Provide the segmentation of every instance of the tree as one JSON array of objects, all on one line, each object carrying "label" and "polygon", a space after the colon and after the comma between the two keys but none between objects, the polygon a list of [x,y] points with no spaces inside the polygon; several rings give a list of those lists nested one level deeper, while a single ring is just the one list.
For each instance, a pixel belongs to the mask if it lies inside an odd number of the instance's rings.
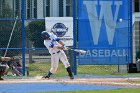
[{"label": "tree", "polygon": [[33,42],[33,46],[36,48],[43,48],[44,47],[42,38],[41,37],[41,32],[45,30],[45,21],[44,20],[42,21],[43,20],[39,21],[41,20],[37,21],[39,20],[30,22],[26,28],[26,33],[27,39],[28,39]]},{"label": "tree", "polygon": [[[6,48],[10,37],[11,31],[12,31],[15,20],[9,20],[5,18],[13,18],[13,14],[14,14],[12,10],[6,2],[3,2],[2,10],[0,16],[1,19],[4,19],[2,20],[0,20],[0,43],[1,41],[0,48],[5,48]],[[21,22],[19,21],[17,21],[17,23],[13,33],[9,47],[10,48],[20,48],[21,46]],[[6,57],[7,56],[14,56],[18,55],[19,51],[20,50],[8,50]],[[5,52],[5,49],[3,50],[1,49],[0,56],[3,56]]]}]

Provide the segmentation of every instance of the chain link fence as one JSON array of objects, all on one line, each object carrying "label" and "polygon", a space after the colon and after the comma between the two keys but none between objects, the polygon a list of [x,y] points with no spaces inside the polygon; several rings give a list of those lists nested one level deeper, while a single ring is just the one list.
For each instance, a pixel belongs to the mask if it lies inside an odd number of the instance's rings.
[{"label": "chain link fence", "polygon": [[[25,59],[26,75],[31,76],[43,75],[47,74],[47,73],[50,68],[50,55],[47,50],[43,44],[43,40],[40,35],[41,32],[45,30],[45,19],[43,19],[47,16],[72,16],[72,0],[66,0],[67,2],[65,3],[60,0],[54,3],[59,6],[55,8],[61,9],[62,10],[60,12],[59,10],[55,12],[51,10],[55,10],[55,9],[51,7],[55,5],[50,5],[50,0],[42,0],[43,1],[39,2],[40,0],[1,0],[0,1],[0,43],[1,41],[0,48],[0,56],[4,56],[4,55],[7,50],[6,56],[9,57],[16,57],[20,58],[19,62],[20,60],[21,65],[24,65],[23,58],[23,51],[25,51]],[[91,75],[95,74],[100,75],[114,75],[121,74],[120,68],[119,67],[121,66],[115,65],[79,65],[78,62],[78,54],[77,56],[77,75],[83,74],[86,75]],[[57,73],[53,76],[57,76],[59,77],[67,75],[67,74],[64,67],[62,63],[60,63]],[[71,64],[72,68],[72,70],[74,70],[73,53],[72,51],[65,51]],[[11,72],[12,69],[9,69],[9,73],[6,75],[14,75]],[[22,31],[25,31],[25,36],[23,36]],[[25,7],[24,12],[22,11],[22,7]],[[23,12],[25,17],[22,17],[21,15]],[[123,73],[127,74],[127,71],[122,71]],[[22,1],[24,1],[24,6],[22,6]],[[14,25],[15,21],[17,21],[17,22],[14,28]],[[23,41],[25,41],[25,46],[23,46]],[[122,68],[127,68],[126,66],[122,66]],[[24,27],[22,27],[23,22],[24,20]],[[9,41],[9,40],[11,36],[11,40],[10,43]],[[13,33],[11,35],[11,33],[13,29]],[[17,20],[16,16],[18,16]],[[66,9],[63,8],[66,7]],[[9,45],[8,47],[8,41]]]}]

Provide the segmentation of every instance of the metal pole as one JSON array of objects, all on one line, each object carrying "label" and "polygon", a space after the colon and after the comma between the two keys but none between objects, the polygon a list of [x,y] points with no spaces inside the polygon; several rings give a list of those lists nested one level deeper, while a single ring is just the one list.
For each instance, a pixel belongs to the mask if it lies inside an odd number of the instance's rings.
[{"label": "metal pole", "polygon": [[[77,28],[76,30],[76,1],[78,0],[73,0],[73,33],[74,41],[74,45],[73,46],[75,50],[76,48],[76,41],[77,43],[76,37],[77,33],[76,35]],[[77,65],[76,58],[76,54],[77,53],[73,52],[74,56],[73,54],[74,58],[73,56],[74,60],[74,75],[78,74],[77,73]]]},{"label": "metal pole", "polygon": [[132,35],[128,37],[130,37],[130,45],[131,51],[130,55],[131,59],[131,63],[133,63],[133,48],[132,41],[133,43],[132,39],[133,41],[132,37],[133,39],[132,33],[133,35],[132,26],[132,13],[133,15],[132,6],[132,0],[130,0],[129,4],[130,2],[130,14],[129,12],[130,16],[130,25],[129,23],[130,27],[129,31],[130,29],[130,35]]},{"label": "metal pole", "polygon": [[26,67],[25,66],[25,37],[24,24],[24,0],[22,0],[21,5],[21,13],[22,27],[22,64],[23,70],[22,68],[23,76],[25,76]]}]

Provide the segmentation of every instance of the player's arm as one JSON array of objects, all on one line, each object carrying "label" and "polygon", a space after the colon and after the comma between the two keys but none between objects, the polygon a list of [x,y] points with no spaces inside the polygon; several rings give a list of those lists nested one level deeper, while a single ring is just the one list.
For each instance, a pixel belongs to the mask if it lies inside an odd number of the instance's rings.
[{"label": "player's arm", "polygon": [[56,40],[58,43],[57,48],[60,49],[64,50],[68,50],[68,46],[67,48],[64,43],[60,40],[61,39],[57,37]]},{"label": "player's arm", "polygon": [[60,40],[60,41],[57,42],[60,44],[60,48],[63,50],[68,50],[68,46],[67,48],[64,43]]},{"label": "player's arm", "polygon": [[60,40],[58,41],[57,42],[62,46],[66,45]]},{"label": "player's arm", "polygon": [[9,61],[13,59],[14,58],[8,57],[0,57],[0,60],[3,61]]},{"label": "player's arm", "polygon": [[62,45],[58,43],[59,44],[55,45],[52,43],[50,43],[49,47],[52,48],[63,49],[63,46]]},{"label": "player's arm", "polygon": [[66,46],[65,45],[60,39],[60,37],[59,39],[58,37],[53,40],[57,42],[58,42],[55,46],[52,42],[50,45],[50,47],[55,48],[66,50]]}]

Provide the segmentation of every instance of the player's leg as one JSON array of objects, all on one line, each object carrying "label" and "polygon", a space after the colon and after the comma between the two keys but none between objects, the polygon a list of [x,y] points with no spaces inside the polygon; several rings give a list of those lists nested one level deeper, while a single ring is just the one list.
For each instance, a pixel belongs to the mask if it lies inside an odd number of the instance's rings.
[{"label": "player's leg", "polygon": [[3,74],[3,72],[0,67],[0,80],[3,80],[2,76]]},{"label": "player's leg", "polygon": [[0,80],[4,80],[1,76],[0,74]]},{"label": "player's leg", "polygon": [[4,66],[0,65],[0,80],[3,80],[2,76],[3,76],[6,68],[5,64]]},{"label": "player's leg", "polygon": [[70,79],[74,79],[74,76],[73,76],[70,64],[68,61],[66,54],[63,52],[61,53],[60,54],[60,59],[64,65],[67,71],[69,76],[70,76]]},{"label": "player's leg", "polygon": [[59,56],[56,54],[52,54],[51,57],[51,67],[47,75],[42,78],[50,78],[51,75],[56,72],[58,67],[59,61]]},{"label": "player's leg", "polygon": [[71,70],[71,67],[70,66],[66,68],[67,71],[70,77],[70,79],[74,79],[74,77]]}]

